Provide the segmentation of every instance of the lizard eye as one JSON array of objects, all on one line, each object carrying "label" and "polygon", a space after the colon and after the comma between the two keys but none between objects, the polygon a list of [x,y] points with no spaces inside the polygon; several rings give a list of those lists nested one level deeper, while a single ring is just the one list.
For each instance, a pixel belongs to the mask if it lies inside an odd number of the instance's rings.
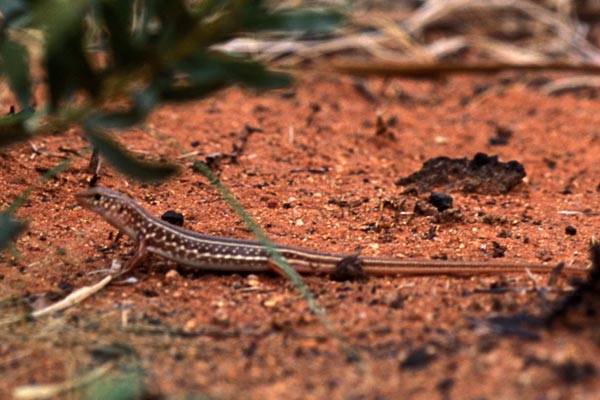
[{"label": "lizard eye", "polygon": [[94,199],[97,201],[100,201],[102,197],[101,194],[97,193],[94,195]]}]

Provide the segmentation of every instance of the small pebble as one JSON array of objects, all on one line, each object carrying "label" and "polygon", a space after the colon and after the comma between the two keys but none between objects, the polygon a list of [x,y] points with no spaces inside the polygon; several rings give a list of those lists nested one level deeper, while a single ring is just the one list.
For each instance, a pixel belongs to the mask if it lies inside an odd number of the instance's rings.
[{"label": "small pebble", "polygon": [[196,329],[198,325],[198,321],[194,318],[192,318],[185,323],[183,328],[185,332],[190,332]]},{"label": "small pebble", "polygon": [[263,301],[263,306],[267,308],[273,308],[278,306],[283,300],[282,296],[274,296],[270,298]]},{"label": "small pebble", "polygon": [[224,310],[222,309],[217,309],[213,315],[213,323],[215,323],[221,326],[228,326],[230,322],[229,314]]},{"label": "small pebble", "polygon": [[146,297],[157,297],[159,296],[157,292],[153,290],[147,289],[143,289],[142,291],[142,295]]},{"label": "small pebble", "polygon": [[60,281],[58,284],[59,290],[60,288],[62,292],[66,293],[70,293],[74,290],[74,286],[70,282],[64,281]]},{"label": "small pebble", "polygon": [[435,207],[440,212],[444,211],[453,207],[453,198],[447,194],[436,192],[431,192],[429,200],[429,203]]},{"label": "small pebble", "polygon": [[184,223],[184,218],[183,214],[171,210],[166,211],[161,217],[161,220],[165,221],[173,225],[182,227]]},{"label": "small pebble", "polygon": [[174,269],[171,270],[170,270],[165,274],[165,278],[168,280],[175,280],[180,278],[181,277],[178,271]]},{"label": "small pebble", "polygon": [[571,236],[576,235],[577,231],[578,230],[574,227],[570,225],[568,226],[566,226],[565,231],[566,234]]},{"label": "small pebble", "polygon": [[256,287],[260,285],[260,281],[257,275],[253,274],[249,274],[246,279],[246,282],[248,286],[252,287]]},{"label": "small pebble", "polygon": [[488,143],[493,146],[501,146],[508,145],[509,141],[509,138],[496,136],[488,139]]}]

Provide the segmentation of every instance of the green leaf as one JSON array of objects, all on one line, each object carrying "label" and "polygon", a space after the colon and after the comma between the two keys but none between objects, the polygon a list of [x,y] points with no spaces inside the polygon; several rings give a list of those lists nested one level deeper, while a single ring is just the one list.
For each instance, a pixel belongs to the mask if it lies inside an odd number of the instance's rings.
[{"label": "green leaf", "polygon": [[112,139],[109,135],[95,132],[87,132],[95,148],[97,148],[106,160],[122,172],[141,181],[155,181],[162,180],[176,173],[178,169],[177,166],[169,164],[158,164],[141,161],[135,158],[117,142]]},{"label": "green leaf", "polygon": [[0,213],[0,250],[2,250],[8,246],[10,242],[16,238],[27,226],[27,224],[21,221],[13,219],[10,213]]},{"label": "green leaf", "polygon": [[147,116],[159,100],[158,95],[158,91],[154,86],[133,95],[134,99],[133,106],[129,110],[122,112],[118,112],[108,113],[98,112],[87,118],[83,123],[84,127],[89,131],[93,132],[100,131],[107,129],[124,128],[132,126],[145,120]]},{"label": "green leaf", "polygon": [[162,90],[161,97],[167,101],[181,101],[204,98],[227,86],[225,82],[209,82],[211,83],[202,84],[181,86],[175,85],[167,87]]},{"label": "green leaf", "polygon": [[345,19],[344,15],[335,11],[294,11],[287,13],[283,13],[274,16],[273,23],[273,28],[288,31],[304,32],[304,34],[327,33],[340,27]]},{"label": "green leaf", "polygon": [[29,56],[26,48],[22,45],[9,39],[5,39],[0,46],[0,72],[7,75],[11,88],[20,104],[22,108],[29,107],[31,100],[31,85],[29,77]]},{"label": "green leaf", "polygon": [[30,2],[25,0],[4,0],[0,2],[0,13],[3,17],[4,21],[3,20],[4,27],[9,26],[13,28],[24,25],[30,18],[28,14],[28,7]]},{"label": "green leaf", "polygon": [[[132,29],[134,5],[135,1],[131,0],[104,0],[99,2],[99,12],[106,27],[108,32],[108,39],[113,55],[116,68],[117,67],[134,65],[139,56],[138,52],[133,43],[131,33]],[[149,2],[141,2],[144,4]]]},{"label": "green leaf", "polygon": [[208,52],[201,50],[200,52],[177,64],[177,71],[186,76],[176,82],[172,79],[161,90],[161,97],[166,100],[173,101],[179,101],[205,97],[231,84],[239,84],[259,89],[273,89],[288,86],[291,82],[291,78],[287,74],[269,71],[261,63],[238,58],[218,52]]},{"label": "green leaf", "polygon": [[193,56],[178,64],[179,69],[186,74],[195,85],[211,85],[216,86],[228,84],[242,84],[251,87],[261,89],[270,89],[279,88],[287,86],[291,83],[291,78],[286,74],[268,71],[263,65],[257,62],[245,60],[221,53],[213,52],[210,53],[202,52]]},{"label": "green leaf", "polygon": [[340,27],[345,18],[343,14],[334,10],[286,10],[267,15],[259,15],[254,18],[254,27],[258,30],[272,30],[288,32],[299,33],[306,35],[328,33]]},{"label": "green leaf", "polygon": [[144,384],[146,377],[145,370],[135,362],[126,363],[122,362],[117,365],[117,370],[113,373],[104,375],[99,378],[92,381],[87,385],[84,388],[81,398],[86,399],[98,399],[121,400],[142,399],[151,397],[148,394]]},{"label": "green leaf", "polygon": [[[67,99],[75,92],[79,89],[84,89],[94,96],[98,91],[98,87],[96,77],[90,65],[89,65],[82,47],[81,38],[83,31],[76,32],[72,32],[74,35],[65,38],[54,46],[49,46],[47,50],[46,64],[47,78],[50,91],[50,106],[51,110],[57,110],[59,103],[63,100]],[[65,48],[71,49],[65,52]]]},{"label": "green leaf", "polygon": [[82,89],[94,96],[98,93],[99,80],[88,61],[84,41],[86,31],[85,24],[85,18],[88,2],[84,0],[47,0],[40,3],[36,11],[38,23],[44,27],[46,35],[45,64],[46,73],[50,94],[50,110],[55,111],[61,101],[67,99],[74,93]]},{"label": "green leaf", "polygon": [[[163,51],[168,51],[173,47],[178,45],[187,34],[193,29],[197,22],[189,11],[185,0],[156,0],[148,3],[154,3],[155,17],[160,20],[160,31],[157,36],[153,41],[157,48]],[[151,24],[153,21],[149,21]]]},{"label": "green leaf", "polygon": [[195,17],[202,19],[206,18],[210,18],[221,11],[227,7],[230,7],[230,1],[216,0],[206,0],[199,2],[191,2],[191,6]]},{"label": "green leaf", "polygon": [[0,118],[0,147],[9,145],[21,141],[29,139],[32,136],[24,129],[24,123],[28,118],[32,116],[34,112],[32,108],[28,108],[16,114],[11,112],[7,115]]}]

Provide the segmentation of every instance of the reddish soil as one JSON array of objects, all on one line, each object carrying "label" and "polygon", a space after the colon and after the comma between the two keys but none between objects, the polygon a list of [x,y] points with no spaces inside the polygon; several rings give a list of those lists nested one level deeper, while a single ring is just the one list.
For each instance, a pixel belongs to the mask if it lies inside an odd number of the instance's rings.
[{"label": "reddish soil", "polygon": [[[89,273],[108,267],[114,258],[128,258],[133,250],[127,238],[114,245],[115,230],[94,214],[76,205],[73,195],[89,186],[88,157],[81,152],[89,146],[77,128],[58,135],[46,136],[1,151],[0,204],[3,210],[44,173],[67,157],[75,159],[72,165],[53,179],[36,187],[17,215],[31,223],[12,251],[0,257],[0,291],[4,317],[23,319],[0,327],[0,397],[7,398],[21,385],[57,383],[72,380],[112,359],[115,365],[105,377],[141,377],[143,391],[150,399],[193,394],[219,398],[416,398],[499,399],[517,398],[592,399],[600,389],[600,340],[593,312],[570,325],[562,320],[550,325],[544,320],[574,288],[566,275],[550,288],[547,276],[535,275],[535,282],[524,273],[499,276],[373,277],[365,282],[334,282],[321,275],[304,278],[340,334],[362,359],[351,363],[337,340],[326,330],[287,280],[274,274],[220,274],[191,271],[152,257],[133,274],[138,282],[110,286],[78,305],[51,317],[25,320],[26,311],[60,299],[72,290],[98,282],[100,276]],[[158,216],[170,208],[185,214],[185,227],[208,234],[245,238],[252,236],[206,179],[191,168],[193,161],[212,153],[230,153],[247,125],[263,129],[250,135],[237,163],[223,157],[214,169],[274,242],[333,252],[381,256],[478,260],[484,263],[501,254],[506,261],[588,264],[590,242],[597,235],[600,131],[600,107],[594,91],[547,96],[540,90],[539,81],[565,75],[504,72],[491,76],[459,75],[439,80],[379,79],[360,80],[372,96],[362,95],[348,76],[303,75],[291,89],[258,94],[232,87],[207,100],[159,107],[141,128],[122,133],[120,140],[132,152],[147,160],[167,159],[181,165],[181,173],[161,184],[138,184],[104,163],[98,184],[128,193]],[[471,158],[479,151],[522,163],[528,175],[521,184],[504,194],[450,192],[454,199],[454,217],[445,219],[429,215],[409,215],[418,199],[426,200],[430,193],[408,194],[394,182],[416,171],[431,157]],[[488,144],[503,129],[513,132],[505,146]],[[378,112],[388,131],[376,136]],[[0,109],[8,110],[11,100],[4,94]],[[197,150],[198,156],[179,157]]]}]

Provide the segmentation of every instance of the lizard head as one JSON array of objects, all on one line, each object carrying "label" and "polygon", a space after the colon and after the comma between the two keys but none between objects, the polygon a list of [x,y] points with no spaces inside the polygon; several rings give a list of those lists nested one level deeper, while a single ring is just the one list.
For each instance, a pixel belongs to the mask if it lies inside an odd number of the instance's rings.
[{"label": "lizard head", "polygon": [[110,189],[99,187],[95,187],[86,190],[75,195],[77,201],[82,207],[95,212],[102,216],[108,222],[112,225],[133,238],[137,238],[135,233],[140,215],[140,211],[133,200],[124,194]]}]

